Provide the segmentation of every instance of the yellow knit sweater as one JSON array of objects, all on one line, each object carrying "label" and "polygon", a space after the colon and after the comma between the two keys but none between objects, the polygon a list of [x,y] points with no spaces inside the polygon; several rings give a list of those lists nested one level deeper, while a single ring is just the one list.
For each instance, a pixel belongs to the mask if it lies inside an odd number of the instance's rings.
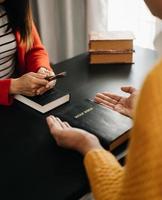
[{"label": "yellow knit sweater", "polygon": [[162,200],[162,62],[155,67],[147,77],[142,88],[137,107],[135,115],[134,123],[134,127],[131,134],[131,139],[125,168],[121,167],[112,154],[104,150],[93,150],[88,153],[87,154],[84,161],[85,165],[92,189],[94,196],[96,200]]}]

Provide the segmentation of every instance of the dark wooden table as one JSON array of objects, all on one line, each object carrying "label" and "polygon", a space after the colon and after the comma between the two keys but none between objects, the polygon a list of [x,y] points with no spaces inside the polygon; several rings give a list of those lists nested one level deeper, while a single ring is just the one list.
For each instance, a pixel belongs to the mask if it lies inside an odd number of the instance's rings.
[{"label": "dark wooden table", "polygon": [[[62,149],[58,147],[50,134],[45,119],[46,116],[50,114],[55,114],[68,105],[65,105],[45,115],[43,115],[15,101],[12,106],[8,107],[0,106],[0,191],[0,199],[5,200],[9,200],[13,199],[20,200],[54,200],[77,199],[88,191],[88,182],[84,168],[82,156],[76,152]],[[135,64],[131,65],[94,65],[90,66],[88,63],[88,54],[86,53],[65,61],[56,65],[55,66],[55,72],[67,71],[68,75],[65,79],[59,80],[57,84],[57,88],[68,88],[72,96],[71,103],[86,98],[92,98],[96,92],[105,91],[120,92],[120,87],[124,85],[132,85],[138,88],[141,84],[148,71],[150,70],[156,58],[156,52],[147,49],[136,48],[135,59]]]}]

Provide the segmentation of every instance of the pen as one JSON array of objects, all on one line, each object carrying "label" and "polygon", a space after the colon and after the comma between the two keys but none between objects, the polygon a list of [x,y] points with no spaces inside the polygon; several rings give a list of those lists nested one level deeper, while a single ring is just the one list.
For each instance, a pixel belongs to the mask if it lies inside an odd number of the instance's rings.
[{"label": "pen", "polygon": [[66,72],[62,72],[60,73],[55,75],[47,76],[45,79],[49,81],[55,80],[61,78],[65,77],[67,74]]}]

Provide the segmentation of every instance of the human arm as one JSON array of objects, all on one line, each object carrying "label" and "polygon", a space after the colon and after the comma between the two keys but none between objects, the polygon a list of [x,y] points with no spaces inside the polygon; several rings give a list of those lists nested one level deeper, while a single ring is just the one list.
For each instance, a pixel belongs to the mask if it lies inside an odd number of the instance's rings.
[{"label": "human arm", "polygon": [[[33,25],[33,29],[32,33],[33,39],[33,46],[28,52],[26,56],[28,61],[26,65],[27,65],[26,67],[28,71],[34,71],[38,73],[44,74],[48,76],[50,75],[54,75],[54,72],[51,67],[50,67],[48,54],[43,45],[41,41],[38,33],[34,24]],[[56,82],[57,81],[50,81],[44,88],[44,86],[39,88],[36,93],[37,95],[41,95],[47,91],[55,86]]]},{"label": "human arm", "polygon": [[[16,36],[18,55],[18,65],[17,67],[20,73],[20,74],[24,74],[23,76],[18,79],[12,79],[0,80],[0,105],[9,105],[12,103],[13,99],[13,95],[18,93],[18,91],[22,91],[22,87],[16,87],[21,84],[16,84],[19,82],[20,83],[24,79],[24,75],[27,79],[25,80],[32,78],[27,74],[31,72],[38,73],[39,73],[39,71],[42,67],[46,69],[49,73],[53,74],[53,71],[51,67],[50,67],[48,55],[43,45],[42,44],[34,24],[33,25],[32,32],[33,38],[33,42],[34,40],[33,46],[30,50],[26,51],[26,45],[21,43],[20,37],[20,33],[16,31]],[[46,91],[54,86],[55,82],[51,83],[47,82],[45,89],[43,85],[43,91],[39,91],[35,93],[35,95],[42,94]],[[28,85],[22,84],[26,87],[23,89],[26,90],[27,86],[29,90],[30,86],[36,88],[35,87],[30,85],[34,85],[32,83]],[[31,89],[29,96],[34,95],[34,94]],[[39,89],[42,88],[41,86]],[[21,81],[16,81],[19,80]]]},{"label": "human arm", "polygon": [[10,95],[20,94],[28,96],[33,96],[37,95],[37,90],[41,87],[47,87],[45,86],[49,83],[47,82],[49,81],[45,80],[46,75],[42,74],[34,73],[35,72],[30,72],[26,74],[25,74],[20,77],[15,79],[11,79],[10,87],[9,92]]},{"label": "human arm", "polygon": [[32,28],[33,46],[25,53],[26,67],[26,72],[38,72],[38,70],[42,67],[46,68],[47,70],[52,71],[52,67],[51,69],[50,64],[49,57],[47,51],[46,51],[44,46],[41,41],[39,35],[35,26],[33,22]]},{"label": "human arm", "polygon": [[[91,134],[86,131],[79,129],[73,128],[66,122],[62,122],[60,119],[53,116],[46,118],[52,135],[55,139],[58,145],[65,148],[76,150],[82,154],[85,158],[85,163],[87,171],[88,176],[90,180],[92,188],[92,190],[95,196],[95,199],[99,199],[100,200],[104,199],[105,192],[106,188],[109,192],[110,191],[110,195],[112,195],[111,188],[111,184],[113,180],[116,180],[117,185],[120,181],[119,178],[122,177],[123,171],[123,169],[112,154],[105,151],[98,141],[97,137]],[[108,189],[109,187],[110,189],[109,191]],[[95,179],[96,181],[92,180]]]},{"label": "human arm", "polygon": [[35,96],[38,89],[39,88],[43,86],[44,88],[48,83],[49,82],[45,80],[46,75],[34,73],[35,72],[30,72],[18,78],[12,79],[10,79],[0,80],[0,105],[9,105],[11,104],[13,100],[13,96],[16,94],[20,94],[28,96]]},{"label": "human arm", "polygon": [[67,122],[63,122],[58,118],[53,116],[49,116],[48,118],[47,116],[47,121],[50,131],[52,135],[55,139],[58,145],[63,147],[66,148],[76,150],[80,152],[81,154],[85,155],[89,150],[94,149],[102,149],[102,147],[99,142],[99,141],[96,136],[93,135],[84,130],[71,127]]},{"label": "human arm", "polygon": [[[161,168],[162,164],[161,154],[162,150],[161,146],[162,142],[162,136],[161,132],[162,128],[162,119],[161,115],[162,111],[162,94],[160,93],[162,86],[162,81],[161,77],[162,71],[162,67],[155,70],[149,75],[144,84],[138,103],[134,121],[135,121],[134,127],[131,134],[131,141],[129,147],[128,155],[125,168],[122,168],[112,154],[104,150],[98,143],[90,142],[91,137],[87,137],[87,131],[85,134],[86,141],[80,139],[80,132],[78,128],[76,133],[74,129],[70,128],[66,129],[66,121],[64,124],[58,120],[53,123],[53,120],[48,118],[48,122],[51,133],[59,145],[67,148],[71,148],[80,152],[85,156],[84,162],[94,196],[96,200],[136,200],[142,199],[153,200],[161,199],[162,193],[162,172]],[[69,137],[72,131],[73,132],[72,137]],[[59,131],[57,130],[59,125]]]},{"label": "human arm", "polygon": [[96,94],[95,98],[95,102],[100,104],[106,107],[116,111],[127,116],[132,118],[135,102],[136,98],[138,94],[138,90],[130,86],[124,86],[126,87],[121,87],[121,90],[124,92],[129,94],[129,97],[121,96],[107,92],[99,93]]},{"label": "human arm", "polygon": [[162,71],[162,63],[156,68],[151,72],[147,78],[141,91],[138,102],[134,120],[134,126],[131,135],[130,143],[129,148],[125,169],[118,171],[120,168],[115,161],[106,153],[91,151],[86,155],[85,160],[85,164],[87,172],[94,194],[96,200],[107,200],[112,199],[119,200],[137,200],[141,199],[154,200],[161,199],[162,195],[162,172],[161,168],[162,164],[161,154],[162,150],[161,146],[162,142],[162,137],[161,133],[162,127],[162,119],[161,115],[162,111],[162,97],[161,93],[162,83],[161,75]]}]

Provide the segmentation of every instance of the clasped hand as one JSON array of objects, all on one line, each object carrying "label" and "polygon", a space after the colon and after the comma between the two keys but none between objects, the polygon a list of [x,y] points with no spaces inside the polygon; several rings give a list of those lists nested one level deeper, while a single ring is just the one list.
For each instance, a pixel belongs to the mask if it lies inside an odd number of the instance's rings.
[{"label": "clasped hand", "polygon": [[52,81],[50,82],[44,79],[50,75],[54,75],[54,72],[46,70],[45,68],[40,68],[37,73],[31,72],[27,73],[20,77],[16,79],[12,79],[11,82],[10,90],[10,94],[20,94],[24,95],[29,96],[41,95],[50,89],[55,86],[56,81]]}]

